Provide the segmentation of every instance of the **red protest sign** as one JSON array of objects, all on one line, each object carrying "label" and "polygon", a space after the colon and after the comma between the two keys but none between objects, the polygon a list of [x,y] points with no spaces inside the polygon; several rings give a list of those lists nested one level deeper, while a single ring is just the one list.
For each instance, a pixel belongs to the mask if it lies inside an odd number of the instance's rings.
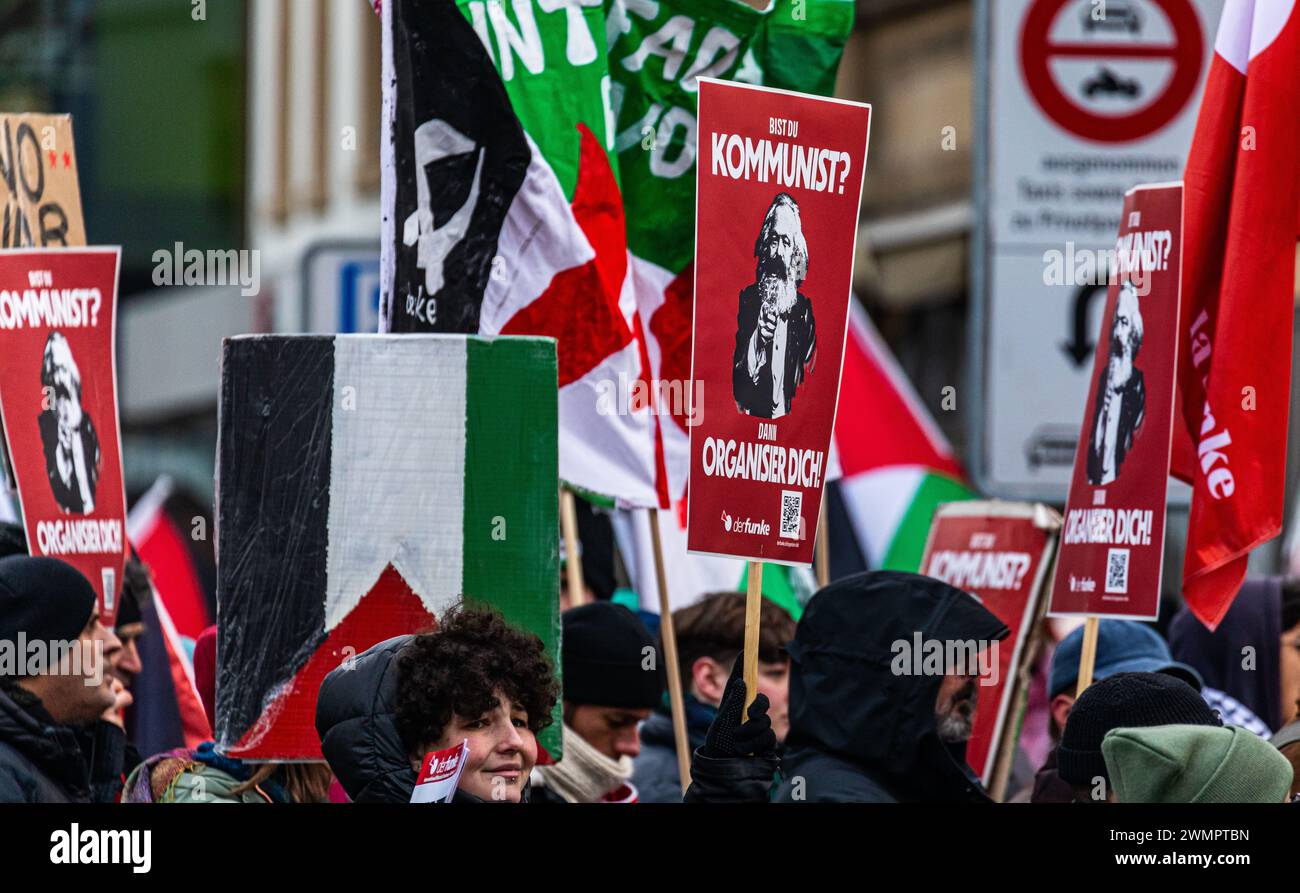
[{"label": "red protest sign", "polygon": [[842,366],[860,197],[866,159],[870,106],[701,78],[697,135],[697,213],[692,378],[701,407],[692,407],[687,547],[690,551],[790,564],[811,564]]},{"label": "red protest sign", "polygon": [[18,490],[30,554],[61,558],[81,571],[99,593],[101,617],[105,625],[112,625],[125,557],[125,507],[115,369],[115,311],[120,249],[114,248],[0,250],[0,417]]},{"label": "red protest sign", "polygon": [[442,750],[431,752],[425,755],[410,802],[415,803],[448,803],[452,801],[469,754],[468,740],[462,738],[462,742]]},{"label": "red protest sign", "polygon": [[922,573],[972,593],[1011,630],[1007,638],[990,646],[994,654],[983,657],[977,712],[965,756],[995,797],[999,797],[1009,770],[1009,760],[999,766],[998,756],[1006,750],[999,745],[1016,729],[1017,717],[1013,715],[1022,689],[1022,668],[1027,668],[1034,624],[1042,608],[1042,599],[1060,524],[1058,513],[1040,504],[1001,502],[965,501],[946,504],[935,513],[921,565]]},{"label": "red protest sign", "polygon": [[1053,615],[1090,615],[1153,620],[1157,618],[1163,555],[1181,270],[1182,183],[1139,186],[1126,193],[1114,265],[1117,275],[1110,285],[1072,477],[1049,613]]}]

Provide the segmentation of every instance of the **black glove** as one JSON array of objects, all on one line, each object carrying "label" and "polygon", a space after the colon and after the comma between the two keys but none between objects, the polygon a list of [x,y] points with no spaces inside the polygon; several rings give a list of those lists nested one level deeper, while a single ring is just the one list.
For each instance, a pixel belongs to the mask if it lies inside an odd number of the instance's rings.
[{"label": "black glove", "polygon": [[749,756],[765,756],[776,753],[777,741],[767,712],[770,705],[765,695],[758,694],[749,708],[747,721],[742,724],[741,714],[746,694],[746,688],[743,677],[743,655],[737,657],[716,716],[709,727],[704,744],[700,750],[702,755],[713,759]]}]

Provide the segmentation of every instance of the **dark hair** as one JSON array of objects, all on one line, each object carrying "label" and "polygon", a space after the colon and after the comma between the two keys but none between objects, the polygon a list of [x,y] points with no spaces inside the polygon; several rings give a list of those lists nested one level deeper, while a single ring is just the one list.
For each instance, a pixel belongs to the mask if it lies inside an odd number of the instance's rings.
[{"label": "dark hair", "polygon": [[459,605],[447,611],[436,631],[415,636],[401,651],[396,662],[398,672],[395,719],[402,742],[408,753],[439,739],[454,715],[476,718],[495,707],[499,690],[528,713],[528,728],[535,733],[552,723],[551,713],[560,693],[553,667],[538,636],[512,628],[494,609],[467,609]]},{"label": "dark hair", "polygon": [[140,604],[146,603],[151,595],[153,576],[150,567],[143,562],[133,548],[124,564],[123,575],[123,589],[131,592]]},{"label": "dark hair", "polygon": [[[20,524],[5,522],[0,522],[0,558],[18,555],[28,555],[28,549],[24,529]],[[3,486],[2,479],[0,476],[0,486]]]},{"label": "dark hair", "polygon": [[[734,660],[744,647],[745,610],[746,598],[744,593],[728,591],[707,594],[699,601],[673,613],[674,631],[677,639],[678,667],[684,689],[689,691],[692,677],[692,666],[700,657],[708,657],[725,666]],[[788,612],[767,598],[762,598],[760,621],[759,660],[770,663],[783,663],[789,659],[783,647],[794,638],[795,622]]]},{"label": "dark hair", "polygon": [[1283,631],[1290,630],[1300,623],[1300,577],[1291,577],[1283,580],[1281,590],[1281,624]]},{"label": "dark hair", "polygon": [[327,763],[290,763],[266,762],[257,767],[249,779],[231,790],[231,795],[238,796],[255,789],[261,791],[260,786],[274,776],[281,784],[292,803],[322,803],[328,801],[329,788],[334,777]]}]

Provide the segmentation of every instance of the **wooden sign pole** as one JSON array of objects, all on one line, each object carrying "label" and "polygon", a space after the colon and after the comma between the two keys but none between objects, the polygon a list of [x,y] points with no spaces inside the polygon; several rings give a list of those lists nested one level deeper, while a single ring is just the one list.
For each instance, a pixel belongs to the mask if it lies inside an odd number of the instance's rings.
[{"label": "wooden sign pole", "polygon": [[586,603],[586,591],[583,579],[579,552],[575,497],[573,492],[566,487],[561,486],[560,497],[560,519],[566,554],[566,574],[569,596],[569,607],[576,607]]},{"label": "wooden sign pole", "polygon": [[743,676],[746,688],[746,694],[740,722],[747,721],[749,708],[757,695],[758,658],[762,596],[762,584],[763,562],[748,560],[743,665]]},{"label": "wooden sign pole", "polygon": [[828,524],[824,506],[819,518],[815,550],[816,577],[818,588],[822,588],[829,584],[829,557]]},{"label": "wooden sign pole", "polygon": [[684,795],[691,782],[691,756],[687,731],[683,689],[679,666],[674,624],[670,605],[659,525],[659,510],[652,507],[649,511],[649,519],[654,555],[660,611],[660,635],[663,643],[674,736],[681,788]]},{"label": "wooden sign pole", "polygon": [[1095,665],[1099,618],[1095,616],[1088,616],[1085,621],[1077,685],[1076,698],[1093,682],[1093,676]]}]

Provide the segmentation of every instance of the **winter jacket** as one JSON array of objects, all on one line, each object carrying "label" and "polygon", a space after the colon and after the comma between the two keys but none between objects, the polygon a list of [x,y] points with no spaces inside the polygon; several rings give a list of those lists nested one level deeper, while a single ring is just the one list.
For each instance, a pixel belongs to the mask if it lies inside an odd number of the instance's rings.
[{"label": "winter jacket", "polygon": [[[1205,686],[1227,694],[1254,713],[1271,730],[1282,725],[1281,680],[1281,577],[1250,579],[1244,582],[1231,606],[1214,631],[1209,631],[1184,605],[1171,621],[1168,632],[1169,648],[1174,659],[1190,665],[1201,675]],[[1254,649],[1254,663],[1243,662],[1243,649],[1248,645]]]},{"label": "winter jacket", "polygon": [[[682,799],[673,725],[671,714],[660,707],[640,727],[641,753],[635,758],[632,783],[638,789],[640,802],[653,803],[681,803]],[[717,710],[688,695],[685,698],[688,743],[693,754],[704,743],[709,726]]]},{"label": "winter jacket", "polygon": [[80,729],[58,725],[35,697],[18,690],[0,688],[0,803],[54,803],[113,802],[121,788],[121,775],[125,746],[125,735],[122,729],[108,722],[98,721]]},{"label": "winter jacket", "polygon": [[692,782],[683,798],[684,803],[744,803],[753,804],[770,802],[780,762],[776,754],[718,758],[706,756],[698,747],[693,754],[691,765]]},{"label": "winter jacket", "polygon": [[274,775],[253,788],[236,794],[235,790],[251,778],[256,766],[237,759],[223,757],[216,753],[214,742],[208,741],[193,750],[181,748],[150,757],[135,768],[126,780],[123,801],[129,803],[286,803],[291,799]]},{"label": "winter jacket", "polygon": [[1057,748],[1053,746],[1042,766],[1035,775],[1032,792],[1028,802],[1035,803],[1067,803],[1074,802],[1075,798],[1073,786],[1061,778],[1058,771],[1058,759]]},{"label": "winter jacket", "polygon": [[352,663],[335,669],[323,680],[318,697],[315,722],[325,759],[353,802],[406,803],[410,801],[417,778],[396,725],[397,657],[401,649],[415,637],[407,634],[384,641],[359,654]]},{"label": "winter jacket", "polygon": [[971,596],[936,579],[900,572],[878,571],[845,578],[818,592],[809,603],[790,646],[790,728],[781,767],[782,780],[776,802],[992,802],[965,761],[964,746],[941,743],[934,721],[934,708],[943,676],[894,672],[891,668],[898,654],[893,643],[913,645],[918,631],[924,641],[974,640],[985,643],[1007,637],[1009,628]]},{"label": "winter jacket", "polygon": [[769,803],[780,760],[776,756],[710,757],[701,752],[709,729],[718,711],[688,695],[685,700],[688,742],[692,750],[691,783],[684,796],[681,791],[671,713],[656,711],[640,728],[642,750],[635,762],[632,782],[640,793],[640,802],[679,803]]}]

